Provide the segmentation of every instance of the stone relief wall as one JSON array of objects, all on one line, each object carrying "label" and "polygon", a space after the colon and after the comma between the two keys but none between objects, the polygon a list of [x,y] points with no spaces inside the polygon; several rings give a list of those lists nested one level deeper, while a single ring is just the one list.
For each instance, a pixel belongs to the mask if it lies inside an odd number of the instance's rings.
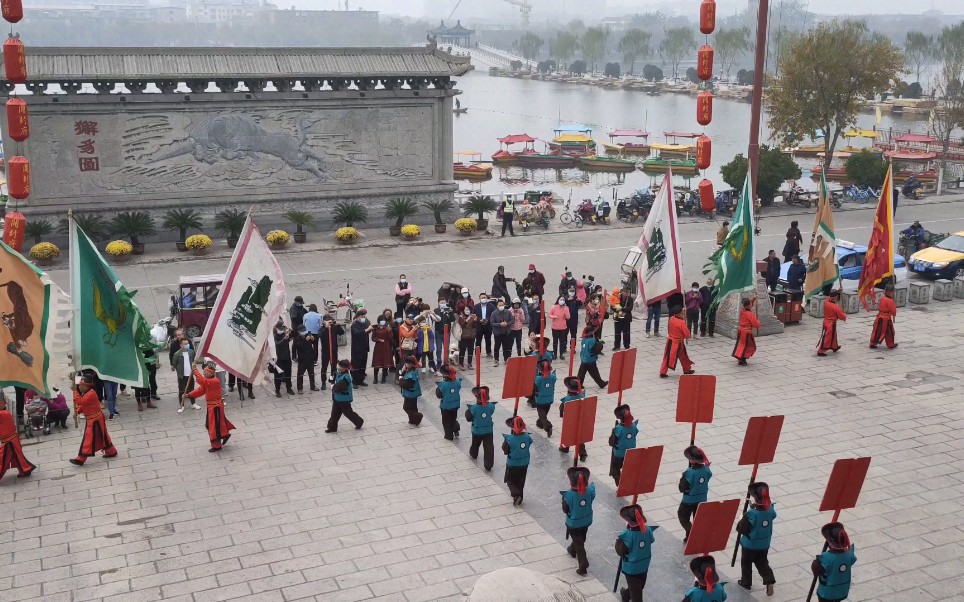
[{"label": "stone relief wall", "polygon": [[291,101],[164,103],[31,103],[31,134],[26,151],[32,162],[32,192],[28,205],[39,210],[89,210],[186,205],[228,204],[232,202],[340,198],[347,192],[369,191],[373,197],[429,191],[425,187],[442,191],[446,186],[439,173],[440,134],[436,119],[437,99],[423,99],[391,104],[317,100]]}]

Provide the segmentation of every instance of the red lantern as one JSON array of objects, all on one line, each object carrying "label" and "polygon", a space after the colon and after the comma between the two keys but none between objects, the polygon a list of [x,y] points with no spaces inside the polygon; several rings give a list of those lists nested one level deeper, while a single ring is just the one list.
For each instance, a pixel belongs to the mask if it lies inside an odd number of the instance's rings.
[{"label": "red lantern", "polygon": [[2,10],[3,19],[11,23],[16,23],[22,20],[23,14],[22,0],[2,0],[0,3],[0,10]]},{"label": "red lantern", "polygon": [[703,170],[708,168],[711,162],[712,146],[712,142],[709,136],[703,135],[696,139],[696,164],[698,169]]},{"label": "red lantern", "polygon": [[711,80],[713,73],[714,50],[713,47],[707,44],[700,47],[698,51],[697,64],[697,74],[699,78],[704,81]]},{"label": "red lantern", "polygon": [[715,197],[713,183],[707,179],[702,179],[698,186],[701,207],[704,213],[711,213],[715,208]]},{"label": "red lantern", "polygon": [[15,156],[9,160],[7,164],[8,186],[9,195],[16,199],[26,199],[30,193],[30,164],[29,160],[21,156]]},{"label": "red lantern", "polygon": [[697,121],[700,125],[705,126],[709,124],[712,120],[713,108],[713,96],[711,92],[707,91],[703,91],[698,94],[697,99]]},{"label": "red lantern", "polygon": [[704,34],[709,35],[715,30],[716,8],[716,4],[715,0],[703,0],[700,7],[700,31]]},{"label": "red lantern", "polygon": [[16,141],[25,141],[29,136],[29,131],[28,110],[27,105],[21,98],[11,98],[6,103],[6,108],[8,128],[8,132],[11,138]]},{"label": "red lantern", "polygon": [[10,34],[8,38],[3,44],[3,56],[6,79],[13,84],[24,83],[27,79],[26,59],[24,46],[17,35]]},{"label": "red lantern", "polygon": [[6,214],[5,219],[3,235],[3,242],[15,250],[20,252],[22,248],[24,239],[25,218],[22,213],[15,211],[10,213]]}]

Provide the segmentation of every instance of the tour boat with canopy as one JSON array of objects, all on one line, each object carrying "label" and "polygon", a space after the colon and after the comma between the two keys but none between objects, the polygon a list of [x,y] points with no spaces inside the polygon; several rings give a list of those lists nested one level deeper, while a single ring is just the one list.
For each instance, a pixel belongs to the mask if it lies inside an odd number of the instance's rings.
[{"label": "tour boat with canopy", "polygon": [[[607,153],[627,155],[636,155],[649,156],[651,148],[648,142],[649,133],[643,130],[627,129],[619,129],[607,133],[610,139],[610,143],[601,143]],[[637,141],[617,142],[616,138],[627,138],[639,140]]]},{"label": "tour boat with canopy", "polygon": [[[492,162],[496,164],[508,164],[516,162],[521,154],[537,154],[533,147],[536,139],[524,133],[520,134],[508,135],[497,140],[500,142],[500,150],[492,155]],[[512,147],[519,144],[525,145],[521,150],[513,150]]]},{"label": "tour boat with canopy", "polygon": [[492,165],[487,163],[482,162],[482,153],[478,151],[468,150],[455,151],[456,160],[453,164],[453,176],[457,179],[486,179],[491,177],[492,169]]},{"label": "tour boat with canopy", "polygon": [[679,139],[683,139],[694,140],[703,134],[699,133],[676,132],[664,132],[666,143],[653,143],[650,148],[657,152],[661,158],[687,158],[695,154],[695,142],[685,143],[679,143]]}]

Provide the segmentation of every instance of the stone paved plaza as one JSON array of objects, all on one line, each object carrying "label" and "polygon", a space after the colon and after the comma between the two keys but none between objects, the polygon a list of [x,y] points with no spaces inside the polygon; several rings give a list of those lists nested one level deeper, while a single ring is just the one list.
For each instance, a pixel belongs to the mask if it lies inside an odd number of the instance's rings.
[{"label": "stone paved plaza", "polygon": [[[79,446],[80,433],[72,428],[24,446],[27,457],[40,467],[30,479],[5,478],[0,484],[4,520],[0,535],[0,600],[213,601],[460,600],[480,575],[501,567],[523,566],[573,582],[592,601],[609,601],[617,558],[611,547],[620,526],[612,479],[607,476],[614,396],[601,394],[588,464],[599,492],[589,536],[591,575],[579,578],[567,553],[558,490],[567,488],[564,469],[572,457],[557,452],[560,420],[550,441],[534,429],[535,413],[523,402],[520,411],[536,438],[524,505],[515,509],[502,481],[504,458],[497,448],[512,401],[500,402],[496,417],[496,467],[488,474],[468,457],[468,426],[454,443],[443,440],[431,375],[422,375],[424,420],[419,428],[407,426],[397,388],[388,383],[357,390],[355,408],[365,419],[364,429],[324,434],[331,392],[275,400],[265,386],[242,405],[230,395],[226,413],[239,429],[221,454],[210,454],[201,410],[176,414],[175,381],[163,356],[159,409],[138,413],[131,398],[120,399],[120,416],[108,425],[120,455],[114,459],[94,458],[83,469],[66,463]],[[759,352],[744,369],[729,355],[734,341],[721,337],[692,340],[689,349],[698,373],[718,376],[715,422],[698,428],[697,441],[714,462],[710,500],[742,498],[751,468],[736,465],[748,417],[786,414],[775,463],[761,467],[758,478],[769,482],[778,514],[770,559],[777,576],[776,601],[804,600],[810,581],[809,564],[822,545],[819,529],[831,516],[816,510],[835,459],[872,455],[873,459],[858,507],[842,514],[858,556],[850,600],[893,602],[959,599],[964,540],[964,503],[957,461],[964,460],[961,345],[964,334],[964,299],[901,308],[896,324],[899,347],[893,351],[867,349],[872,316],[861,311],[840,327],[841,353],[822,359],[813,354],[821,323],[808,317],[782,334],[758,339]],[[291,292],[311,302],[336,295],[348,281],[371,310],[392,306],[390,285],[403,270],[429,304],[442,281],[467,282],[475,294],[487,286],[498,264],[520,278],[531,261],[545,273],[552,291],[565,265],[612,288],[622,256],[638,235],[638,229],[584,230],[559,234],[279,255]],[[678,375],[656,378],[664,339],[645,338],[639,317],[633,323],[633,344],[639,349],[635,386],[625,397],[640,422],[640,446],[666,445],[656,492],[640,498],[650,523],[659,525],[646,600],[678,601],[691,583],[675,511],[690,426],[674,423]],[[179,275],[223,272],[225,259],[147,263],[120,268],[121,279],[136,288],[149,320],[159,317]],[[690,221],[681,227],[687,282],[700,279],[700,267],[713,243],[716,224]],[[926,204],[909,210],[902,204],[898,228],[917,217],[934,231],[964,230],[962,203]],[[839,212],[838,235],[863,244],[868,239],[871,211]],[[766,600],[757,575],[752,594],[739,589],[727,552],[715,555],[731,601]],[[765,220],[757,255],[781,246],[788,218]],[[483,383],[501,392],[501,372],[483,359]],[[799,216],[807,240],[812,213]],[[65,269],[52,272],[58,282],[66,280]],[[611,324],[606,324],[605,341],[612,345]],[[608,375],[609,353],[599,367]]]}]

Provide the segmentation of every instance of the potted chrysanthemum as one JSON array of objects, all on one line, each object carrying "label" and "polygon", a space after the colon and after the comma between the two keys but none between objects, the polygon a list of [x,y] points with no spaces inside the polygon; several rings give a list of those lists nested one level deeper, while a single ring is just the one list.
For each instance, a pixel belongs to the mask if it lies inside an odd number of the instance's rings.
[{"label": "potted chrysanthemum", "polygon": [[419,225],[409,224],[401,227],[401,235],[407,240],[415,240],[420,236],[421,232]]},{"label": "potted chrysanthemum", "polygon": [[464,217],[456,220],[453,226],[464,236],[470,236],[478,227],[478,222],[474,218]]},{"label": "potted chrysanthemum", "polygon": [[284,247],[290,240],[290,236],[285,230],[272,230],[267,233],[265,239],[272,247]]},{"label": "potted chrysanthemum", "polygon": [[38,266],[49,266],[60,254],[60,249],[52,243],[48,242],[41,242],[34,245],[29,251],[29,255],[35,262]]},{"label": "potted chrysanthemum", "polygon": [[115,240],[107,244],[105,251],[112,261],[118,263],[127,261],[133,251],[133,247],[132,244],[122,240]]},{"label": "potted chrysanthemum", "polygon": [[213,243],[212,239],[208,236],[204,234],[195,234],[186,238],[184,242],[185,248],[191,251],[196,255],[203,255],[212,247]]}]

